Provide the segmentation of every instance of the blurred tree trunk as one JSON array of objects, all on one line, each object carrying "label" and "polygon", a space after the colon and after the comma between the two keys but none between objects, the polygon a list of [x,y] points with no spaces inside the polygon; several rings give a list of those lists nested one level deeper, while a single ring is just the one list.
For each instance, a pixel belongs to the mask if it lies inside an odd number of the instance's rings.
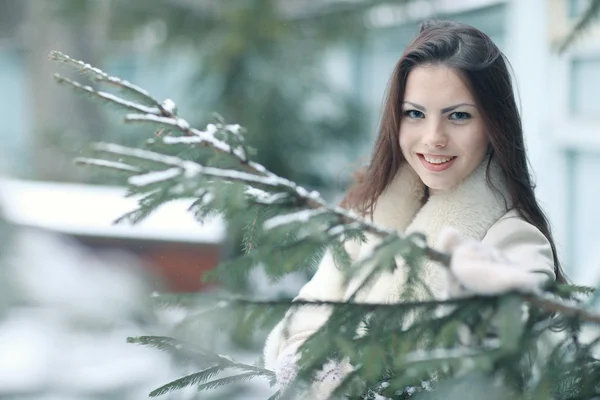
[{"label": "blurred tree trunk", "polygon": [[55,181],[76,180],[81,176],[82,171],[73,167],[72,157],[79,153],[86,144],[102,137],[103,126],[101,110],[96,104],[86,101],[57,85],[52,77],[57,70],[57,65],[48,60],[48,55],[51,50],[58,50],[79,59],[85,60],[93,65],[102,65],[103,53],[106,43],[106,31],[110,16],[110,2],[81,0],[88,3],[88,11],[83,19],[79,19],[77,24],[67,24],[57,16],[51,1],[26,0],[26,26],[24,35],[25,63],[29,77],[29,106],[31,118],[30,145],[36,178]]}]

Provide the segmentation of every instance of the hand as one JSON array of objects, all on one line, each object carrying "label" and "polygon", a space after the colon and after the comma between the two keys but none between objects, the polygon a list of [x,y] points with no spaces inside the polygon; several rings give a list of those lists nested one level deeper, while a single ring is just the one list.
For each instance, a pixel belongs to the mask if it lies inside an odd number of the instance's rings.
[{"label": "hand", "polygon": [[458,231],[452,228],[445,228],[440,234],[439,245],[437,246],[441,251],[451,253],[452,257],[449,269],[448,294],[452,297],[464,296],[469,294],[488,295],[495,295],[515,290],[522,292],[532,292],[539,288],[540,280],[536,274],[517,264],[508,260],[496,249],[469,238],[463,238]]}]

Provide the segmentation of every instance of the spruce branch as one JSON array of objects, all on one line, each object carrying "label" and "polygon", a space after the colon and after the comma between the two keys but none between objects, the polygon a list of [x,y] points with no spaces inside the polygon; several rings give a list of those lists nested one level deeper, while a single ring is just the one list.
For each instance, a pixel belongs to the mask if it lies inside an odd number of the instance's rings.
[{"label": "spruce branch", "polygon": [[563,315],[573,317],[579,320],[597,324],[600,324],[600,314],[589,311],[576,305],[570,305],[562,301],[551,299],[540,295],[524,294],[523,299],[529,303],[545,311],[552,313],[559,313]]},{"label": "spruce branch", "polygon": [[261,375],[254,372],[248,372],[246,373],[240,374],[214,380],[198,386],[198,391],[209,389],[214,389],[230,384],[242,383],[245,382]]},{"label": "spruce branch", "polygon": [[143,171],[138,168],[128,164],[119,162],[100,159],[81,157],[75,158],[75,163],[81,165],[85,165],[104,168],[121,172],[134,173],[140,173]]},{"label": "spruce branch", "polygon": [[[165,117],[148,114],[129,114],[125,116],[125,122],[136,122],[157,124],[177,129],[185,135],[176,137],[168,136],[161,138],[163,143],[169,145],[201,145],[210,148],[218,153],[232,154],[239,160],[243,167],[259,175],[266,176],[275,176],[269,171],[263,166],[257,163],[248,160],[246,152],[238,147],[235,148],[224,141],[217,138],[215,136],[219,129],[215,124],[208,124],[205,131],[193,128],[186,120],[180,117]],[[235,131],[239,125],[224,125],[223,129]]]},{"label": "spruce branch", "polygon": [[323,307],[346,308],[359,309],[366,313],[379,310],[387,310],[396,311],[409,310],[417,308],[433,308],[441,306],[470,304],[473,299],[472,297],[463,297],[441,300],[410,301],[399,303],[368,303],[362,302],[352,303],[341,301],[323,301],[301,300],[284,299],[266,300],[257,300],[238,298],[222,298],[219,302],[219,307],[239,306],[246,307],[265,307],[269,308],[276,307],[301,307],[308,306]]},{"label": "spruce branch", "polygon": [[158,336],[142,336],[138,337],[129,337],[126,342],[139,344],[158,349],[173,352],[188,354],[195,359],[213,363],[223,368],[230,368],[242,370],[271,378],[275,374],[271,370],[256,366],[234,361],[231,357],[219,354],[198,346],[192,345],[174,338]]},{"label": "spruce branch", "polygon": [[162,115],[169,115],[166,109],[156,99],[152,97],[150,93],[140,87],[120,78],[109,75],[100,69],[78,60],[76,60],[67,55],[57,51],[51,51],[48,57],[52,60],[62,62],[71,66],[83,74],[95,81],[102,82],[112,85],[118,88],[126,94],[128,94],[140,101],[145,102],[148,106],[153,106],[160,110]]},{"label": "spruce branch", "polygon": [[223,368],[220,366],[214,366],[197,373],[194,373],[175,380],[168,383],[150,392],[149,397],[155,397],[160,396],[169,392],[181,389],[188,386],[201,384],[212,378],[219,373],[223,371]]},{"label": "spruce branch", "polygon": [[[283,299],[273,300],[254,300],[237,298],[223,299],[220,300],[220,306],[225,307],[230,305],[251,306],[279,307],[286,306],[298,307],[305,306],[328,307],[350,307],[367,311],[372,311],[389,309],[394,310],[410,310],[418,308],[433,308],[442,306],[468,304],[475,298],[490,299],[495,297],[479,296],[455,298],[442,300],[408,301],[400,303],[353,303],[333,301],[316,301]],[[550,314],[558,313],[579,319],[579,320],[596,324],[600,324],[600,314],[595,313],[581,308],[576,305],[571,305],[559,300],[547,298],[537,294],[519,294],[523,300]]]},{"label": "spruce branch", "polygon": [[[176,357],[197,362],[204,370],[188,375],[170,382],[152,391],[149,397],[155,397],[189,386],[196,385],[198,391],[215,388],[229,383],[233,383],[259,377],[263,377],[271,381],[275,380],[275,375],[273,371],[258,366],[237,362],[228,356],[221,355],[201,347],[192,345],[169,337],[153,336],[142,336],[127,338],[128,343],[134,343],[166,351]],[[244,373],[207,382],[218,374],[229,370],[245,371]]]},{"label": "spruce branch", "polygon": [[68,78],[64,77],[59,74],[54,75],[56,82],[60,84],[65,84],[80,92],[90,95],[94,98],[98,98],[108,103],[129,111],[135,111],[141,113],[157,115],[162,111],[157,107],[151,107],[147,106],[123,99],[113,94],[95,89],[90,86],[81,84]]},{"label": "spruce branch", "polygon": [[[138,159],[177,168],[181,171],[181,175],[189,179],[193,179],[202,176],[221,179],[230,182],[238,182],[250,185],[257,185],[280,189],[298,189],[294,184],[287,180],[274,175],[268,176],[260,176],[235,170],[230,170],[213,167],[207,167],[192,161],[184,160],[178,157],[165,155],[160,153],[141,149],[137,149],[119,145],[107,143],[98,143],[93,147],[96,151]],[[130,183],[135,186],[142,187],[158,181],[150,178],[154,175],[163,176],[166,181],[174,176],[164,176],[174,174],[173,169],[163,171],[153,171],[145,174],[130,178]],[[166,174],[166,171],[171,171]]]}]

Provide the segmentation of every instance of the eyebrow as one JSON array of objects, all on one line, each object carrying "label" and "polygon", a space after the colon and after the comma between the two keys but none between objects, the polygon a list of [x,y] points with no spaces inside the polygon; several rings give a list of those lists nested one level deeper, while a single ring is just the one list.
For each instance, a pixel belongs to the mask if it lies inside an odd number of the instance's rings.
[{"label": "eyebrow", "polygon": [[[477,107],[473,104],[469,103],[460,103],[455,105],[444,108],[440,110],[442,114],[448,113],[448,112],[452,111],[461,106],[466,106]],[[424,112],[427,110],[424,106],[414,103],[407,101],[402,102],[408,104],[409,104],[416,108],[417,109]]]}]

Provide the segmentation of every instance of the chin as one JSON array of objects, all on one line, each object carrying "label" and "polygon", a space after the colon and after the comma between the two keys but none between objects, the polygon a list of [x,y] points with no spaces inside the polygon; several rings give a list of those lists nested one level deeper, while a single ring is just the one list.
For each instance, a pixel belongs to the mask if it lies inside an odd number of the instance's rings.
[{"label": "chin", "polygon": [[426,185],[430,191],[439,192],[443,192],[448,190],[452,188],[452,186],[434,186]]},{"label": "chin", "polygon": [[433,181],[429,180],[424,182],[424,183],[430,190],[439,191],[445,191],[451,189],[455,184],[455,182],[445,182]]}]

